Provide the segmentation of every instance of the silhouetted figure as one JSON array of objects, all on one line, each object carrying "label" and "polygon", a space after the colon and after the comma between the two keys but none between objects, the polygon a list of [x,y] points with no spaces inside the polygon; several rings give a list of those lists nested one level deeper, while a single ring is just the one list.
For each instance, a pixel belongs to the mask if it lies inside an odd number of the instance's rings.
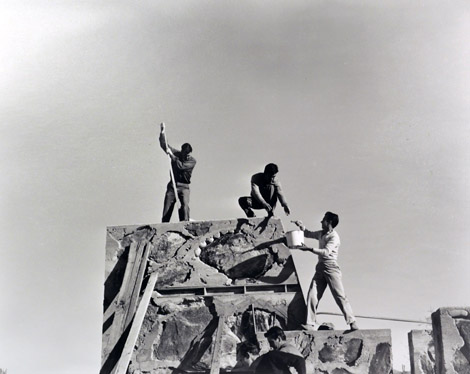
[{"label": "silhouetted figure", "polygon": [[251,178],[251,195],[246,197],[240,197],[238,201],[240,206],[244,211],[247,217],[255,217],[255,214],[252,209],[264,209],[268,212],[268,216],[273,215],[278,199],[285,210],[286,215],[290,215],[290,210],[283,194],[280,182],[277,178],[277,174],[279,170],[276,164],[271,163],[266,165],[264,171],[253,175]]},{"label": "silhouetted figure", "polygon": [[[180,221],[188,221],[190,218],[190,210],[189,206],[190,194],[190,185],[192,173],[197,161],[191,156],[192,148],[189,143],[184,143],[179,151],[166,143],[165,134],[165,127],[163,123],[162,125],[159,139],[161,147],[171,158],[171,165],[173,172],[178,196],[181,206],[178,212]],[[176,198],[174,188],[171,179],[167,186],[164,203],[162,218],[162,222],[169,222],[176,202]]]}]

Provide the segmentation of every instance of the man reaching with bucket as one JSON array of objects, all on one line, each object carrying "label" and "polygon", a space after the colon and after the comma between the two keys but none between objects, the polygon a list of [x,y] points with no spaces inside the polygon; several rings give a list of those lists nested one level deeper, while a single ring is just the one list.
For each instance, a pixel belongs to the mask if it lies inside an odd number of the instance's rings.
[{"label": "man reaching with bucket", "polygon": [[318,262],[316,266],[316,270],[309,289],[307,299],[307,315],[306,324],[302,326],[307,330],[313,331],[316,321],[316,317],[318,304],[328,285],[337,304],[340,308],[351,330],[357,330],[358,328],[351,306],[346,296],[342,282],[342,274],[339,266],[337,262],[340,239],[338,234],[334,229],[339,222],[339,218],[337,214],[330,212],[326,212],[321,222],[322,230],[318,231],[308,231],[301,221],[293,221],[304,233],[305,238],[310,238],[319,240],[319,248],[311,248],[304,246],[297,246],[296,248],[310,251],[318,256]]}]

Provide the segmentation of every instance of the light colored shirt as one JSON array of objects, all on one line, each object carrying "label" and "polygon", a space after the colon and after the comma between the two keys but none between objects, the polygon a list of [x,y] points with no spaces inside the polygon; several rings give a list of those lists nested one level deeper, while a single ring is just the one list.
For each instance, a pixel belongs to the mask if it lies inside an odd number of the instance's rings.
[{"label": "light colored shirt", "polygon": [[335,260],[333,261],[337,261],[339,248],[340,244],[340,239],[338,234],[334,229],[323,235],[323,231],[316,231],[304,230],[304,234],[305,238],[310,238],[319,240],[319,248],[313,248],[313,252],[319,256],[319,261],[321,262]]}]

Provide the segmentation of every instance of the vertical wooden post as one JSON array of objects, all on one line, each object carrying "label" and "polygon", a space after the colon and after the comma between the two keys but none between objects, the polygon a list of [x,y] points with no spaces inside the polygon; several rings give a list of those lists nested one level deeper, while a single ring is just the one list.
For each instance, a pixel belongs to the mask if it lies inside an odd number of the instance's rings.
[{"label": "vertical wooden post", "polygon": [[126,374],[127,369],[142,325],[148,306],[150,302],[151,298],[158,276],[156,271],[151,274],[144,293],[140,302],[132,323],[131,328],[119,361],[115,369],[114,374]]},{"label": "vertical wooden post", "polygon": [[106,352],[105,359],[114,348],[123,334],[126,330],[134,317],[137,303],[141,290],[143,278],[151,245],[148,241],[144,239],[132,242],[129,251],[128,260],[122,284],[119,293],[118,299]]},{"label": "vertical wooden post", "polygon": [[127,311],[126,318],[123,327],[123,331],[125,330],[131,321],[136,311],[139,294],[141,290],[144,274],[146,269],[149,251],[151,246],[148,242],[144,243],[140,242],[139,245],[139,254],[143,251],[143,255],[142,255],[138,264],[135,268],[133,276],[135,276],[131,280],[131,285],[133,282],[134,286],[132,289],[130,296],[129,307]]},{"label": "vertical wooden post", "polygon": [[216,336],[215,338],[210,369],[210,374],[219,374],[220,368],[220,352],[222,336],[223,329],[225,321],[225,315],[221,314],[223,315],[219,315],[219,319],[218,323]]}]

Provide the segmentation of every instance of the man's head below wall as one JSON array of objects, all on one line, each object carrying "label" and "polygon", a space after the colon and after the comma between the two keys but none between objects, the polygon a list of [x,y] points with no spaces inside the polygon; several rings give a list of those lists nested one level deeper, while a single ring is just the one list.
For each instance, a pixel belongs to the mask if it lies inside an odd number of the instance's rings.
[{"label": "man's head below wall", "polygon": [[279,349],[286,340],[286,336],[283,330],[279,327],[278,326],[274,326],[269,329],[264,335],[267,339],[269,344],[272,349]]}]

